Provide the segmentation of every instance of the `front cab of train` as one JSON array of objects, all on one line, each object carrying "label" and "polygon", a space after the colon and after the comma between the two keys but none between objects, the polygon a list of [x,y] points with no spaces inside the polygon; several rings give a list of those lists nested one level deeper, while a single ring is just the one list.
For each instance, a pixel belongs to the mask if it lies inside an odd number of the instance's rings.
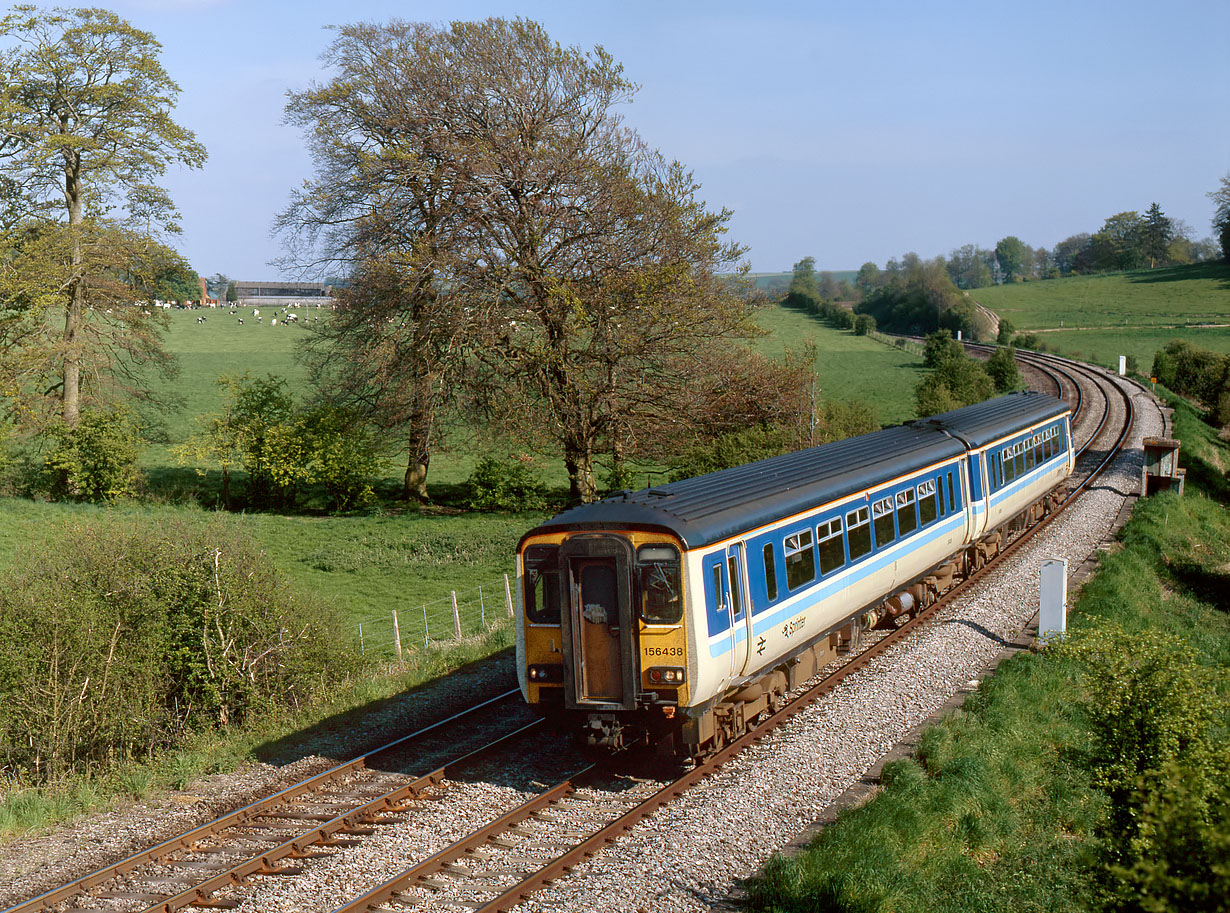
[{"label": "front cab of train", "polygon": [[519,550],[517,655],[520,684],[527,702],[571,728],[583,730],[588,744],[618,749],[644,738],[667,743],[680,722],[679,709],[687,706],[689,679],[682,549],[678,540],[666,535],[641,532],[585,531],[526,535]]}]

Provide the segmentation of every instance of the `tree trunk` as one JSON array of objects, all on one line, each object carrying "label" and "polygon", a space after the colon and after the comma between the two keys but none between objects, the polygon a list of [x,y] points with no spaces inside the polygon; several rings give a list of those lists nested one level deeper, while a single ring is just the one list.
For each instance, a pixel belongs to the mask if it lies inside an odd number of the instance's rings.
[{"label": "tree trunk", "polygon": [[81,274],[82,255],[81,224],[83,220],[79,162],[73,159],[66,168],[65,179],[65,191],[68,204],[71,241],[72,272],[65,318],[64,341],[65,345],[62,396],[62,417],[68,428],[76,428],[80,413],[80,362],[79,339],[84,308],[85,291],[84,280]]},{"label": "tree trunk", "polygon": [[569,478],[570,489],[569,498],[571,504],[589,503],[597,499],[597,489],[594,472],[592,452],[586,447],[576,444],[567,444],[565,450],[565,463]]},{"label": "tree trunk", "polygon": [[433,421],[432,422],[429,408],[420,412],[410,423],[407,444],[408,458],[401,497],[406,500],[414,498],[423,503],[429,502],[427,487],[427,480],[430,457]]},{"label": "tree trunk", "polygon": [[408,460],[404,481],[402,496],[405,500],[413,497],[425,504],[429,501],[426,484],[428,472],[429,454],[423,452],[416,456],[413,450]]}]

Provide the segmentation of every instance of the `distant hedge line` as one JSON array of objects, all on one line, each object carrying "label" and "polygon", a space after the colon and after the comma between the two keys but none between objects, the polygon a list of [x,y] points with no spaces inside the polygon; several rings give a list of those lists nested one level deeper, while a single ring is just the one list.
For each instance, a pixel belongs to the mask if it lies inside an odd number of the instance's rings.
[{"label": "distant hedge line", "polygon": [[253,714],[303,705],[355,671],[358,661],[329,606],[291,593],[275,568],[223,517],[150,521],[115,517],[78,522],[58,529],[54,536],[23,549],[0,595],[0,771],[25,782],[44,783],[156,752],[179,742],[189,731],[241,722]]}]

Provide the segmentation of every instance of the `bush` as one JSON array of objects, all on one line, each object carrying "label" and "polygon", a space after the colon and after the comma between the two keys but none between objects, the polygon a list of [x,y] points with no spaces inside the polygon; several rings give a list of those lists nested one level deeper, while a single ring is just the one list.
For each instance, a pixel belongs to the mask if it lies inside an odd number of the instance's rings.
[{"label": "bush", "polygon": [[991,356],[985,364],[985,369],[994,383],[996,391],[1000,393],[1008,393],[1020,388],[1022,384],[1021,377],[1015,356],[1015,349],[1010,347],[999,347]]},{"label": "bush", "polygon": [[44,461],[42,472],[42,488],[52,499],[97,502],[113,501],[137,496],[142,477],[136,465],[142,440],[139,427],[128,410],[118,407],[81,413],[75,429],[62,424],[53,425],[48,431],[54,447]]},{"label": "bush", "polygon": [[480,460],[475,469],[464,483],[465,495],[462,502],[467,508],[475,510],[526,511],[546,509],[548,502],[546,490],[535,476],[531,461],[527,456],[509,461],[501,461],[488,457]]},{"label": "bush", "polygon": [[746,429],[727,433],[710,442],[699,444],[689,449],[671,463],[670,481],[677,481],[779,455],[792,449],[792,440],[787,430],[779,426],[763,424]]},{"label": "bush", "polygon": [[1224,827],[1230,817],[1226,747],[1214,742],[1214,728],[1222,723],[1216,675],[1199,663],[1194,652],[1180,638],[1156,632],[1124,632],[1107,625],[1062,646],[1061,651],[1078,657],[1083,673],[1084,695],[1080,705],[1090,727],[1090,747],[1083,757],[1094,783],[1109,799],[1108,815],[1102,826],[1101,874],[1108,907],[1123,911],[1214,909],[1202,902],[1191,904],[1191,898],[1219,898],[1223,906],[1230,895],[1230,868],[1225,851],[1230,842]]},{"label": "bush", "polygon": [[856,335],[863,336],[875,331],[876,327],[875,318],[868,314],[861,313],[855,316],[854,323],[854,330]]},{"label": "bush", "polygon": [[246,543],[237,528],[217,517],[206,521],[179,520],[154,524],[110,519],[67,525],[53,539],[24,549],[0,597],[0,637],[7,646],[0,654],[0,766],[36,782],[54,781],[68,772],[103,768],[175,744],[190,729],[240,723],[256,712],[303,706],[353,671],[358,663],[331,610],[319,602],[294,595],[265,557]]}]

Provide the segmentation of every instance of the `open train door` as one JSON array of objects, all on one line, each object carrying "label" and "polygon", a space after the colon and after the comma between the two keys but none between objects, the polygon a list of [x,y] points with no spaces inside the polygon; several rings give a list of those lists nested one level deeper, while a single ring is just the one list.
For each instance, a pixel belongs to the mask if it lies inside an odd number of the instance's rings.
[{"label": "open train door", "polygon": [[635,631],[632,614],[631,581],[632,551],[630,543],[619,537],[604,535],[583,535],[569,538],[561,548],[561,582],[567,592],[562,614],[563,636],[570,645],[573,659],[571,675],[565,675],[565,698],[567,706],[578,708],[634,709],[636,705],[637,681]]}]

